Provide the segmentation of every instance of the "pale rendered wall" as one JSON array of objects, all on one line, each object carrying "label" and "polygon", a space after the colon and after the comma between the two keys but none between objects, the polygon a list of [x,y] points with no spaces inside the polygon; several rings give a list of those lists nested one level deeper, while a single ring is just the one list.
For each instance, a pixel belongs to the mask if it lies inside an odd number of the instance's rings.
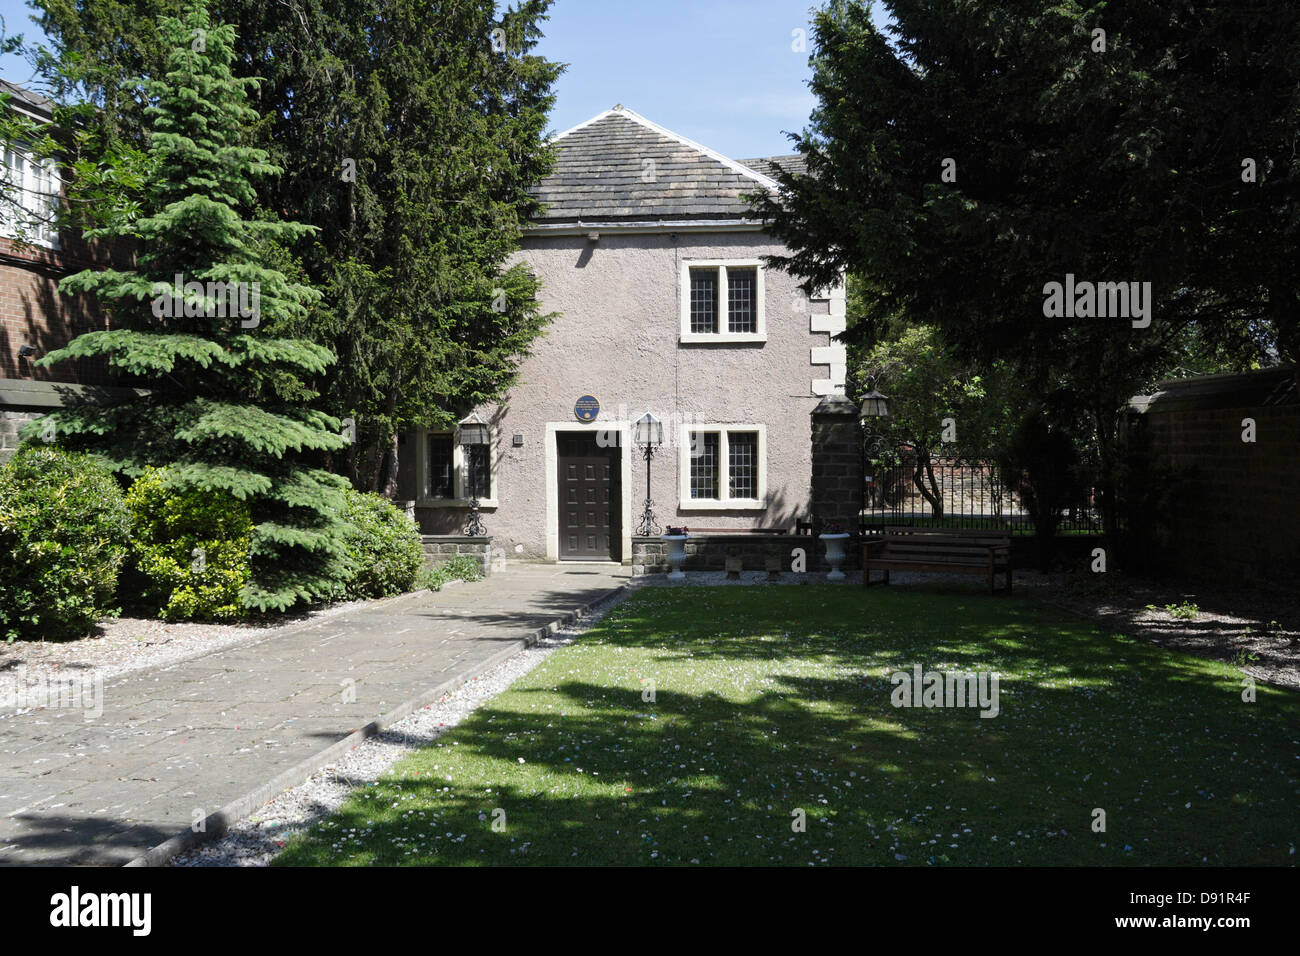
[{"label": "pale rendered wall", "polygon": [[[764,269],[767,341],[760,345],[679,345],[679,262],[684,259],[747,259],[782,251],[778,243],[755,232],[735,233],[622,236],[606,233],[594,244],[584,236],[526,238],[522,255],[543,281],[543,309],[561,314],[522,365],[520,382],[503,406],[479,410],[497,428],[495,454],[498,508],[483,512],[488,531],[509,556],[546,557],[546,438],[548,421],[581,428],[573,413],[575,400],[586,393],[599,398],[602,419],[631,421],[648,410],[664,421],[669,442],[654,461],[652,494],[660,522],[712,528],[787,527],[806,512],[810,494],[810,413],[819,401],[812,383],[831,374],[827,364],[813,365],[811,350],[828,346],[828,326],[828,303],[805,301],[792,277],[773,269]],[[766,511],[685,511],[678,509],[678,425],[682,422],[766,424],[767,507]],[[456,532],[465,518],[462,509],[417,508],[422,527],[429,533]],[[645,495],[644,463],[635,448],[625,486],[634,525]],[[403,497],[414,497],[419,437],[411,434],[403,444]],[[525,436],[522,448],[511,447],[514,433]]]}]

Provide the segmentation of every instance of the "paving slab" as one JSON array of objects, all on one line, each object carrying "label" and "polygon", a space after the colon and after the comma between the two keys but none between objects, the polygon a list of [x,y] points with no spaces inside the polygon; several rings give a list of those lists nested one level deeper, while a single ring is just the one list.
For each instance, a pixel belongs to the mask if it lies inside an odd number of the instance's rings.
[{"label": "paving slab", "polygon": [[196,816],[224,808],[316,758],[349,735],[458,676],[471,675],[542,627],[607,595],[630,581],[630,568],[608,565],[509,565],[483,581],[376,602],[324,621],[277,630],[255,641],[156,668],[132,672],[104,681],[101,713],[95,716],[71,708],[0,712],[0,865],[121,865],[188,830]]}]

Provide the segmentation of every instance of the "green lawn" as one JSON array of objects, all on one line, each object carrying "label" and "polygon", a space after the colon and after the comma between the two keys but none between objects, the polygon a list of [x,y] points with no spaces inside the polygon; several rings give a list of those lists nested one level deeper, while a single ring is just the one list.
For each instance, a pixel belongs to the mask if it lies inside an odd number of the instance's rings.
[{"label": "green lawn", "polygon": [[[280,864],[875,864],[902,865],[1195,864],[1294,864],[1298,837],[1300,697],[1260,685],[1255,703],[1242,702],[1242,675],[1233,668],[1117,636],[1016,599],[991,598],[980,592],[813,586],[646,589],[611,612],[579,642],[560,651],[433,746],[399,763],[382,782],[357,791],[341,811],[288,845]],[[920,663],[927,670],[995,671],[1001,675],[999,716],[982,719],[975,709],[905,709],[892,707],[889,674]],[[1094,807],[1106,811],[1107,832],[1091,832]],[[806,812],[806,832],[792,832],[795,810]]]}]

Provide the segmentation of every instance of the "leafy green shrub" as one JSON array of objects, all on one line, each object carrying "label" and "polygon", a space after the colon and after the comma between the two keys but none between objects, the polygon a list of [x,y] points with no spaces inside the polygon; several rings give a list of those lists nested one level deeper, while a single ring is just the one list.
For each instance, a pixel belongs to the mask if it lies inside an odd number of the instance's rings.
[{"label": "leafy green shrub", "polygon": [[99,618],[116,612],[111,604],[128,546],[130,518],[117,482],[92,456],[64,451],[52,446],[26,445],[0,471],[0,631],[10,643],[18,637],[62,637],[84,634]]},{"label": "leafy green shrub", "polygon": [[168,484],[166,471],[148,467],[131,486],[125,500],[134,520],[133,555],[146,599],[167,620],[207,619],[224,620],[241,617],[246,610],[240,596],[250,578],[250,550],[253,528],[248,505],[227,492],[174,488]]},{"label": "leafy green shrub", "polygon": [[412,590],[417,584],[422,564],[423,553],[418,529],[403,512],[378,494],[349,490],[345,494],[344,518],[345,531],[343,596],[350,599],[383,597]]},{"label": "leafy green shrub", "polygon": [[448,561],[436,565],[424,573],[421,584],[432,591],[438,591],[450,580],[477,581],[483,577],[483,567],[480,559],[472,555],[457,555]]},{"label": "leafy green shrub", "polygon": [[1052,541],[1067,509],[1083,497],[1083,483],[1080,477],[1081,463],[1076,444],[1072,436],[1042,408],[1030,410],[1016,427],[998,456],[998,463],[1004,485],[1016,494],[1033,519],[1040,571],[1048,570],[1052,556]]}]

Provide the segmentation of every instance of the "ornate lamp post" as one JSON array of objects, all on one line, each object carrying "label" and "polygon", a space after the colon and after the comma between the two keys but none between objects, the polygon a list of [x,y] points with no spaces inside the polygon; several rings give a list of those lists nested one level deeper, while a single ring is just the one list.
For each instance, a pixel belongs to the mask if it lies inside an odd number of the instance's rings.
[{"label": "ornate lamp post", "polygon": [[886,396],[876,391],[874,387],[862,398],[860,413],[862,419],[888,417],[888,400]]},{"label": "ornate lamp post", "polygon": [[481,520],[477,493],[479,476],[478,459],[475,449],[489,445],[490,439],[489,426],[476,412],[458,423],[459,433],[459,441],[468,460],[468,475],[471,497],[471,507],[468,521],[465,528],[465,533],[470,536],[482,536],[486,534],[486,530]]},{"label": "ornate lamp post", "polygon": [[[867,475],[868,470],[867,465],[872,462],[890,446],[885,436],[873,431],[868,430],[876,427],[875,422],[888,416],[888,400],[886,396],[878,392],[873,383],[867,394],[863,396],[860,409],[860,419],[864,430],[863,449],[863,474]],[[863,482],[861,511],[866,511],[867,504],[866,495],[868,481],[874,481],[874,476],[869,476],[867,481]]]},{"label": "ornate lamp post", "polygon": [[663,444],[663,424],[648,412],[634,424],[634,442],[642,447],[642,451],[646,464],[646,495],[643,514],[636,532],[638,536],[652,536],[660,531],[653,512],[653,503],[651,497],[651,462],[657,449]]}]

